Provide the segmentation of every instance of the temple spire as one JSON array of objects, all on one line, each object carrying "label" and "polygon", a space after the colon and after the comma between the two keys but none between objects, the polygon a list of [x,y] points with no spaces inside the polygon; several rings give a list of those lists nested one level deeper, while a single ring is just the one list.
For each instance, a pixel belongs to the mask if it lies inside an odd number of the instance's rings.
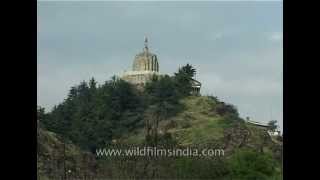
[{"label": "temple spire", "polygon": [[144,51],[147,52],[148,50],[148,39],[146,35],[144,38]]}]

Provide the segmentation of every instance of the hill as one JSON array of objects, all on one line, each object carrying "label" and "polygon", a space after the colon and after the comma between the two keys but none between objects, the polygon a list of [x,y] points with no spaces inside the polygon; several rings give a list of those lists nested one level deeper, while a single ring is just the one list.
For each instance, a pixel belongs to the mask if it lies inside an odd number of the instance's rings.
[{"label": "hill", "polygon": [[[190,96],[181,100],[184,110],[175,116],[160,122],[159,129],[159,134],[169,134],[179,145],[184,146],[199,144],[216,143],[223,146],[226,149],[230,150],[242,147],[254,148],[255,150],[268,151],[272,151],[276,149],[273,149],[282,145],[278,143],[275,143],[267,132],[267,129],[249,124],[240,118],[235,119],[228,114],[219,114],[218,111],[221,102],[212,97],[204,96]],[[140,129],[126,136],[121,139],[124,143],[135,144],[143,143],[144,137],[144,129]]]},{"label": "hill", "polygon": [[[270,176],[275,179],[280,178],[281,152],[282,147],[281,144],[274,142],[265,129],[246,123],[235,114],[231,114],[221,110],[227,105],[222,106],[220,101],[213,97],[201,96],[192,96],[180,99],[184,109],[174,116],[159,123],[159,132],[160,146],[170,142],[171,147],[180,148],[186,147],[207,148],[222,148],[226,156],[220,157],[197,158],[183,157],[153,159],[149,160],[143,157],[118,157],[98,158],[93,154],[82,149],[58,135],[42,128],[39,129],[38,144],[38,170],[40,179],[59,179],[64,176],[82,179],[90,177],[111,178],[117,179],[150,178],[204,178],[229,179],[232,172],[230,169],[231,159],[242,150],[248,151],[250,153],[255,152],[252,157],[262,154],[266,154],[271,155],[271,159],[276,163],[275,167]],[[122,144],[140,146],[145,145],[145,132],[144,128],[137,128],[132,132],[124,135],[118,139],[114,139],[114,144],[105,148],[118,147]],[[244,164],[240,166],[246,168]]]},{"label": "hill", "polygon": [[[118,164],[122,169],[126,169],[130,171],[114,177],[117,178],[143,178],[147,177],[168,178],[176,177],[181,178],[213,178],[230,179],[231,172],[230,167],[234,160],[228,160],[239,154],[247,153],[251,156],[258,157],[266,155],[274,164],[275,169],[268,172],[270,176],[266,175],[256,175],[261,179],[265,178],[280,179],[282,147],[281,143],[273,141],[266,129],[245,122],[235,114],[224,112],[220,109],[227,107],[214,97],[200,96],[191,96],[180,100],[183,106],[183,110],[175,116],[160,122],[159,125],[159,142],[160,146],[165,144],[180,149],[189,147],[202,148],[219,148],[224,150],[225,156],[221,157],[212,157],[199,159],[182,157],[174,158],[165,158],[149,161],[139,159],[127,160],[127,164]],[[117,145],[122,144],[127,144],[139,146],[145,144],[145,129],[139,129],[131,133],[127,134],[119,139],[115,139]],[[270,166],[270,164],[259,163],[260,166]],[[141,170],[142,164],[146,166],[144,170]],[[242,168],[250,168],[243,164]],[[250,162],[246,162],[254,164],[255,159]],[[105,163],[106,168],[111,164]],[[147,174],[156,171],[156,174]],[[253,171],[249,173],[257,173]]]},{"label": "hill", "polygon": [[[88,83],[84,81],[78,85],[71,88],[67,98],[62,102],[53,108],[51,112],[45,113],[43,108],[38,108],[38,118],[40,126],[38,144],[38,157],[39,175],[45,178],[56,179],[67,176],[80,179],[92,178],[111,179],[180,179],[184,178],[193,179],[279,179],[281,175],[281,155],[282,147],[280,139],[270,137],[265,128],[246,123],[240,116],[235,106],[221,101],[217,97],[207,96],[192,96],[192,90],[191,81],[195,71],[191,66],[185,66],[172,76],[155,76],[144,86],[143,90],[138,90],[134,85],[115,77],[99,86],[93,78]],[[98,157],[97,152],[101,150],[110,152],[132,150],[132,148],[159,148],[167,152],[190,149],[197,151],[198,155],[187,156],[179,154],[160,156],[151,155],[109,154]],[[209,156],[202,154],[204,150],[222,153],[217,156]]]},{"label": "hill", "polygon": [[78,178],[84,178],[94,177],[96,173],[97,162],[94,155],[89,152],[84,151],[70,142],[63,139],[63,138],[52,132],[39,128],[38,131],[38,137],[37,144],[38,142],[37,161],[38,179],[43,180],[55,179]]}]

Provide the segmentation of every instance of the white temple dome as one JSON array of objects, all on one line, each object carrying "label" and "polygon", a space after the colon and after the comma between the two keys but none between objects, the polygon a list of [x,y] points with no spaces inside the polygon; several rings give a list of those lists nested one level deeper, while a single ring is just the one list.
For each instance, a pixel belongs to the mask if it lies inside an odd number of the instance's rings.
[{"label": "white temple dome", "polygon": [[159,72],[159,67],[158,60],[156,55],[152,53],[150,53],[147,44],[147,38],[145,38],[145,46],[143,50],[144,51],[140,53],[135,56],[132,69],[134,71],[152,71]]}]

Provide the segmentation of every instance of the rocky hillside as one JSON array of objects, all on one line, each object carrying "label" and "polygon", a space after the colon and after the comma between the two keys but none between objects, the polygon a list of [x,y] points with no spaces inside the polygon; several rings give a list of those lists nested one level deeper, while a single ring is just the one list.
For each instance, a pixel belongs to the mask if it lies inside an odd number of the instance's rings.
[{"label": "rocky hillside", "polygon": [[[281,174],[282,144],[278,141],[274,141],[272,137],[268,134],[267,129],[248,124],[236,115],[231,113],[221,113],[221,103],[217,99],[210,97],[187,97],[181,101],[184,106],[184,110],[172,118],[160,122],[159,127],[159,134],[160,144],[164,144],[168,143],[177,148],[190,147],[224,149],[225,157],[219,157],[199,159],[178,158],[174,159],[167,158],[148,162],[145,168],[149,170],[142,171],[138,168],[144,163],[137,161],[129,161],[133,164],[122,169],[127,169],[134,170],[134,173],[128,173],[126,178],[140,178],[144,177],[153,178],[155,177],[160,178],[199,178],[230,179],[233,171],[229,166],[233,163],[227,159],[232,159],[241,150],[250,150],[249,157],[243,159],[248,159],[266,155],[270,155],[272,160],[276,162],[273,166],[275,169],[268,171],[269,175],[256,174],[250,170],[247,172],[240,172],[240,174],[248,174],[250,177],[239,176],[235,175],[234,177],[241,179],[253,178],[251,174],[256,178],[267,179],[280,179]],[[143,128],[116,141],[117,143],[134,144],[138,145],[144,143],[144,130]],[[249,169],[253,166],[254,162],[258,159],[247,161],[249,168],[241,161],[240,168]],[[263,163],[268,161],[262,159],[258,166],[264,166]],[[122,178],[125,177],[121,175],[116,178]],[[237,165],[235,169],[240,169]],[[155,173],[148,174],[150,171]],[[246,155],[239,155],[240,157]],[[264,165],[268,167],[271,165]]]},{"label": "rocky hillside", "polygon": [[70,142],[64,140],[56,134],[45,130],[41,128],[38,131],[38,151],[37,155],[38,161],[37,165],[38,169],[38,179],[43,180],[55,179],[76,178],[84,178],[94,177],[96,173],[96,168],[97,164],[94,155],[88,152],[84,152]]},{"label": "rocky hillside", "polygon": [[[182,112],[171,118],[161,122],[159,126],[159,134],[169,134],[178,145],[183,146],[202,144],[216,144],[216,146],[222,147],[227,152],[231,152],[235,149],[240,148],[251,148],[262,152],[265,151],[275,152],[279,157],[281,153],[281,142],[274,142],[265,128],[258,127],[247,123],[240,118],[236,120],[230,117],[230,114],[219,114],[218,110],[219,106],[219,101],[211,97],[203,96],[192,96],[184,99],[182,101],[184,108]],[[124,137],[123,141],[130,144],[133,143],[142,143],[144,139],[144,130],[140,129],[133,134]]]},{"label": "rocky hillside", "polygon": [[[258,127],[247,123],[238,117],[237,113],[232,111],[226,110],[227,106],[215,98],[202,96],[196,97],[193,96],[182,99],[183,110],[173,117],[160,122],[158,130],[159,140],[159,145],[164,144],[168,144],[172,147],[181,148],[190,146],[200,148],[209,148],[224,149],[225,156],[221,157],[207,158],[202,159],[181,157],[171,158],[149,159],[139,157],[127,158],[98,158],[94,155],[88,152],[84,152],[70,142],[63,140],[57,135],[40,128],[38,140],[38,169],[40,179],[60,179],[63,177],[85,179],[90,177],[106,179],[147,179],[162,178],[179,179],[184,178],[201,179],[230,179],[232,173],[237,174],[232,178],[245,179],[249,179],[253,177],[239,176],[238,169],[245,168],[239,174],[252,175],[261,179],[280,179],[282,151],[282,146],[280,141],[276,141],[272,139],[264,128]],[[143,145],[145,142],[145,133],[143,128],[139,128],[132,132],[124,135],[120,138],[112,141],[115,145],[123,144],[136,145]],[[238,154],[238,150],[249,149],[250,152],[244,155],[240,153],[239,157],[248,155],[244,159],[252,158],[249,163],[257,161],[258,166],[248,164],[252,168],[258,167],[254,171],[246,166],[242,161],[236,162],[238,158],[234,158],[234,154]],[[266,164],[262,164],[270,160],[267,155],[272,155],[271,161],[275,165]],[[264,155],[260,159],[259,153]],[[251,171],[244,172],[247,169]]]}]

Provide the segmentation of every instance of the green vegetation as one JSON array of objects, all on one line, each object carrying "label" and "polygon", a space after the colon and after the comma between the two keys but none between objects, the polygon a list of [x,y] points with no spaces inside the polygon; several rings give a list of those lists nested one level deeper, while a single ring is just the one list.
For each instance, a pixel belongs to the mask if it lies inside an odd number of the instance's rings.
[{"label": "green vegetation", "polygon": [[[221,101],[216,97],[210,96],[191,96],[191,81],[196,71],[191,65],[182,66],[174,76],[154,76],[151,81],[147,83],[143,91],[139,91],[132,85],[115,77],[99,86],[93,78],[88,82],[82,82],[78,85],[71,88],[67,98],[60,104],[54,107],[51,112],[45,113],[44,108],[38,107],[39,135],[38,142],[39,148],[38,154],[40,158],[38,165],[40,175],[46,178],[59,178],[65,173],[60,162],[67,162],[66,166],[81,178],[87,175],[93,177],[117,179],[189,178],[196,179],[276,179],[280,179],[281,145],[275,144],[268,135],[266,130],[246,123],[241,119],[235,106]],[[225,152],[225,157],[198,158],[182,157],[155,159],[138,158],[106,159],[93,158],[96,148],[106,148],[123,144],[129,144],[165,147],[183,148],[187,147],[206,148],[223,148]],[[58,154],[58,163],[53,165],[55,154]],[[82,173],[82,169],[86,169],[86,174]]]},{"label": "green vegetation", "polygon": [[63,136],[82,148],[94,152],[97,147],[102,147],[110,142],[114,138],[121,136],[121,134],[132,131],[134,129],[143,126],[142,121],[142,114],[144,107],[142,98],[130,84],[120,79],[113,77],[112,80],[105,82],[102,86],[97,87],[95,80],[91,79],[89,83],[83,82],[78,86],[72,87],[67,98],[64,102],[53,108],[52,112],[48,113],[46,119],[40,119],[45,128]]},{"label": "green vegetation", "polygon": [[248,150],[240,149],[235,152],[228,161],[229,163],[231,174],[232,179],[260,180],[279,179],[281,178],[280,173],[278,168],[281,166],[273,159],[271,154],[267,153],[260,153],[252,150]]},{"label": "green vegetation", "polygon": [[[38,146],[37,154],[37,158],[38,179],[43,180],[61,179],[66,178],[77,177],[94,177],[95,173],[94,169],[97,165],[96,161],[95,156],[90,153],[83,150],[73,144],[69,141],[64,141],[63,138],[56,134],[45,130],[41,128],[38,131],[39,135],[37,144]],[[69,171],[68,174],[65,170]]]},{"label": "green vegetation", "polygon": [[271,131],[275,131],[276,130],[278,126],[277,125],[277,121],[276,120],[272,120],[268,122],[269,128]]},{"label": "green vegetation", "polygon": [[176,89],[181,95],[186,96],[190,95],[190,93],[192,89],[191,83],[190,82],[193,76],[195,75],[196,71],[191,65],[187,64],[187,65],[180,68],[179,69],[177,73],[175,73],[174,80],[175,78]]}]

